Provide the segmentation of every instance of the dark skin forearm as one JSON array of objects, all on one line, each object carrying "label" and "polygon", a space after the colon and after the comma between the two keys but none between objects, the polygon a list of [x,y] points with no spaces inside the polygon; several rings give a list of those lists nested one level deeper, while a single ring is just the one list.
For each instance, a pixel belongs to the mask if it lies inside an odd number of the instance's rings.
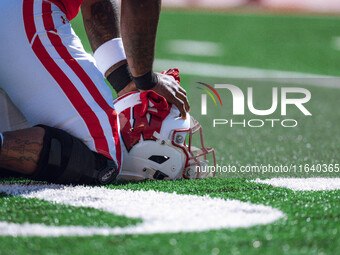
[{"label": "dark skin forearm", "polygon": [[4,133],[4,143],[1,149],[0,154],[0,168],[11,170],[25,174],[32,174],[35,172],[41,151],[43,147],[43,139],[45,132],[43,128],[37,127],[15,131],[7,132]]},{"label": "dark skin forearm", "polygon": [[[140,76],[152,70],[152,68],[155,52],[155,45],[156,35],[161,6],[161,0],[122,0],[121,17],[122,22],[121,26],[122,32],[122,37],[127,59],[131,72],[135,76]],[[85,0],[82,5],[81,8],[85,29],[93,52],[102,44],[111,39],[120,37],[119,8],[116,0]],[[127,62],[118,63],[112,68],[115,69]],[[112,70],[105,75],[111,72]]]},{"label": "dark skin forearm", "polygon": [[[134,77],[138,77],[152,71],[155,54],[155,48],[156,36],[161,7],[161,0],[122,0],[121,13],[121,34],[128,63],[131,73]],[[107,41],[114,38],[120,37],[119,28],[119,14],[116,1],[102,0],[84,0],[82,7],[82,12],[86,31],[93,51],[94,51],[101,45]],[[181,113],[182,118],[186,118],[186,111],[189,111],[189,105],[185,91],[173,78],[166,75],[157,74],[158,83],[152,89],[159,94],[165,97],[168,102],[176,105]],[[117,96],[137,89],[132,80]],[[105,74],[106,77],[117,68],[126,63],[126,59],[110,68]]]},{"label": "dark skin forearm", "polygon": [[104,43],[114,38],[120,37],[119,13],[119,9],[117,1],[103,0],[86,0],[82,3],[81,8],[84,26],[92,49],[94,53],[98,47]]},{"label": "dark skin forearm", "polygon": [[[125,52],[130,69],[131,72],[134,77],[139,77],[153,70],[153,63],[155,55],[155,47],[157,30],[161,7],[161,0],[122,0],[121,13],[121,31]],[[189,102],[186,95],[186,91],[176,82],[174,78],[167,75],[154,73],[157,77],[158,83],[151,89],[162,96],[170,103],[174,104],[179,110],[183,119],[186,119],[186,112],[190,110]]]},{"label": "dark skin forearm", "polygon": [[136,77],[141,76],[152,70],[155,53],[155,45],[158,22],[161,8],[161,0],[122,0],[121,13],[121,30],[123,42],[127,59],[132,75]]},{"label": "dark skin forearm", "polygon": [[[85,30],[93,52],[95,52],[99,46],[112,39],[120,37],[120,30],[119,17],[120,17],[118,4],[116,0],[86,0],[82,3],[81,8]],[[105,77],[122,65],[126,63],[126,59],[112,66],[105,74]]]}]

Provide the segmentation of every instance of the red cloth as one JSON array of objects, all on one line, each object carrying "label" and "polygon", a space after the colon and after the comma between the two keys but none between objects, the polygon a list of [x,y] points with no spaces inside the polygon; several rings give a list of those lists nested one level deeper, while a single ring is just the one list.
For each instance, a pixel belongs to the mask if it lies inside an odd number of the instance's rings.
[{"label": "red cloth", "polygon": [[[161,119],[165,119],[169,113],[172,105],[167,103],[166,99],[152,90],[150,90],[140,93],[140,98],[142,102],[142,109],[139,116],[143,116],[147,113],[148,113]],[[180,84],[179,70],[178,68],[174,68],[167,71],[160,72],[163,74],[166,74],[174,77],[178,84]]]},{"label": "red cloth", "polygon": [[72,20],[75,16],[76,17],[80,9],[80,7],[82,3],[84,0],[49,0],[56,5],[65,13],[68,20]]},{"label": "red cloth", "polygon": [[142,104],[142,108],[139,116],[143,116],[147,113],[151,114],[151,115],[161,119],[162,121],[166,118],[170,111],[171,105],[169,105],[164,97],[151,90],[150,90],[140,93],[140,97]]}]

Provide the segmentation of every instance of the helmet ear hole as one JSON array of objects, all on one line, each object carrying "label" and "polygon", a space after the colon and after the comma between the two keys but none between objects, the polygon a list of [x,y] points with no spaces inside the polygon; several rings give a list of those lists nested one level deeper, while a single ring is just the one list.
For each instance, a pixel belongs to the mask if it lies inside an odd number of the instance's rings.
[{"label": "helmet ear hole", "polygon": [[165,162],[170,159],[170,157],[162,155],[153,155],[148,158],[148,159],[159,164],[163,164]]},{"label": "helmet ear hole", "polygon": [[162,172],[158,170],[157,170],[153,176],[154,179],[157,180],[162,180],[168,177],[169,177],[169,176]]}]

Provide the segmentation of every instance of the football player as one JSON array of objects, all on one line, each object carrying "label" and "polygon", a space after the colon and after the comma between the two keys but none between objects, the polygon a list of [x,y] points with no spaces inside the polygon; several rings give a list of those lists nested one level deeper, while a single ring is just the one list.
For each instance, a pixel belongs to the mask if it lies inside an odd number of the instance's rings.
[{"label": "football player", "polygon": [[[119,97],[113,103],[117,112],[120,125],[120,138],[122,142],[122,151],[124,159],[118,178],[122,180],[162,179],[203,178],[212,174],[206,169],[209,164],[216,164],[214,150],[204,146],[202,128],[200,124],[191,117],[184,119],[180,118],[180,113],[176,106],[167,103],[165,98],[150,90],[142,93],[136,92],[128,93]],[[29,178],[64,183],[108,183],[114,179],[117,174],[104,157],[90,150],[80,141],[61,130],[48,128],[43,126],[33,128],[0,134],[0,145],[4,142],[3,149],[0,148],[0,166],[20,172]],[[0,118],[0,128],[9,130],[13,127],[25,126],[26,122],[24,118],[7,97],[0,90],[0,103],[7,112],[7,118]],[[179,83],[178,69],[171,69],[166,74],[172,75]],[[198,147],[193,146],[194,134],[199,140]],[[69,148],[64,152],[56,148]],[[66,154],[72,150],[73,154]],[[46,141],[45,137],[50,137]],[[46,143],[52,139],[52,142]]]},{"label": "football player", "polygon": [[[181,114],[182,118],[186,117],[189,106],[185,90],[170,76],[153,72],[152,68],[154,59],[155,41],[160,9],[160,0],[122,0],[120,19],[117,1],[101,0],[1,0],[0,7],[3,11],[0,20],[3,25],[0,29],[0,53],[2,60],[0,64],[0,86],[8,95],[31,126],[43,124],[22,134],[25,138],[33,132],[42,133],[43,149],[46,155],[42,160],[50,165],[48,175],[45,171],[37,171],[37,179],[43,179],[52,172],[61,177],[61,182],[78,174],[79,169],[74,169],[67,174],[65,169],[71,169],[70,163],[77,165],[72,159],[81,159],[77,153],[84,143],[96,155],[91,164],[96,166],[97,172],[85,175],[85,179],[92,176],[104,175],[101,181],[117,174],[122,167],[122,149],[119,136],[119,125],[110,90],[103,80],[105,76],[119,95],[136,90],[143,91],[151,89],[165,97],[167,101],[176,105]],[[77,15],[81,6],[85,29],[94,54],[94,58],[85,52],[79,39],[73,31],[69,21]],[[6,133],[1,154],[4,155],[6,140]],[[20,137],[19,130],[14,135]]]},{"label": "football player", "polygon": [[58,183],[104,184],[108,183],[115,179],[118,173],[117,167],[114,161],[96,152],[92,151],[80,140],[60,129],[50,127],[42,125],[31,127],[23,115],[14,105],[3,90],[0,89],[0,130],[7,131],[0,134],[0,176],[5,176],[24,177],[36,180],[40,180]]}]

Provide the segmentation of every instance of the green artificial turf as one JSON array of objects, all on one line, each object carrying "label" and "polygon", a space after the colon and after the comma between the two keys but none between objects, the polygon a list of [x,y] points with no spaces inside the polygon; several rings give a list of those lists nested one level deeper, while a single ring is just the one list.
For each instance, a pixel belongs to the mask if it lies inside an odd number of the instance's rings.
[{"label": "green artificial turf", "polygon": [[82,207],[75,207],[67,205],[62,205],[37,199],[27,199],[19,197],[15,197],[9,196],[3,193],[0,193],[0,221],[4,221],[22,224],[26,222],[34,223],[38,223],[46,225],[65,226],[69,225],[80,226],[111,227],[119,226],[121,227],[138,223],[141,220],[132,219],[121,216],[116,216],[106,212],[101,212],[94,209]]},{"label": "green artificial turf", "polygon": [[[138,183],[116,184],[109,187],[117,189],[146,190],[155,190],[167,192],[176,192],[180,194],[210,195],[210,196],[248,201],[258,204],[270,205],[283,211],[286,216],[274,223],[262,226],[257,226],[249,228],[230,229],[197,233],[190,233],[151,235],[74,237],[45,238],[11,237],[0,237],[0,254],[92,254],[96,252],[103,254],[136,254],[137,250],[139,254],[191,254],[193,249],[198,254],[257,254],[336,254],[340,248],[338,240],[340,224],[339,220],[340,212],[340,191],[296,192],[282,188],[274,188],[267,185],[252,183],[243,179],[222,179],[168,181],[157,182],[147,181]],[[33,216],[31,221],[35,221]]]},{"label": "green artificial turf", "polygon": [[[335,172],[329,167],[322,170],[315,167],[321,165],[334,166],[339,163],[340,141],[339,131],[340,117],[340,109],[338,105],[340,90],[336,89],[299,85],[294,85],[287,83],[275,83],[266,81],[231,79],[195,79],[212,85],[224,83],[237,85],[246,94],[248,87],[252,87],[254,92],[254,106],[258,109],[269,109],[272,104],[272,87],[278,87],[278,108],[273,114],[266,116],[258,116],[250,113],[247,107],[247,101],[245,101],[245,115],[239,116],[233,115],[232,111],[233,107],[231,94],[222,89],[217,89],[223,102],[223,106],[215,105],[210,98],[208,105],[208,111],[206,116],[201,115],[200,100],[201,91],[195,88],[197,83],[192,82],[191,96],[192,114],[203,126],[205,143],[215,148],[217,161],[220,166],[234,166],[239,170],[241,166],[258,166],[262,165],[281,166],[289,166],[292,172],[257,174],[259,173],[238,173],[234,174],[229,172],[222,174],[226,177],[232,177],[239,176],[251,178],[257,177],[298,176],[302,177],[327,176],[340,177],[340,172],[338,168]],[[296,106],[287,105],[287,115],[281,116],[281,87],[302,87],[308,89],[312,96],[310,101],[304,105],[313,116],[305,116]],[[247,124],[236,124],[231,126],[230,122],[247,122],[254,119],[264,121],[264,126],[259,128],[251,127]],[[293,128],[285,127],[280,124],[284,119],[293,119],[297,121],[297,126]],[[227,119],[229,124],[213,126],[213,119]],[[274,126],[267,120],[276,119]],[[298,93],[295,98],[302,97]],[[257,121],[253,125],[260,125]]]}]

